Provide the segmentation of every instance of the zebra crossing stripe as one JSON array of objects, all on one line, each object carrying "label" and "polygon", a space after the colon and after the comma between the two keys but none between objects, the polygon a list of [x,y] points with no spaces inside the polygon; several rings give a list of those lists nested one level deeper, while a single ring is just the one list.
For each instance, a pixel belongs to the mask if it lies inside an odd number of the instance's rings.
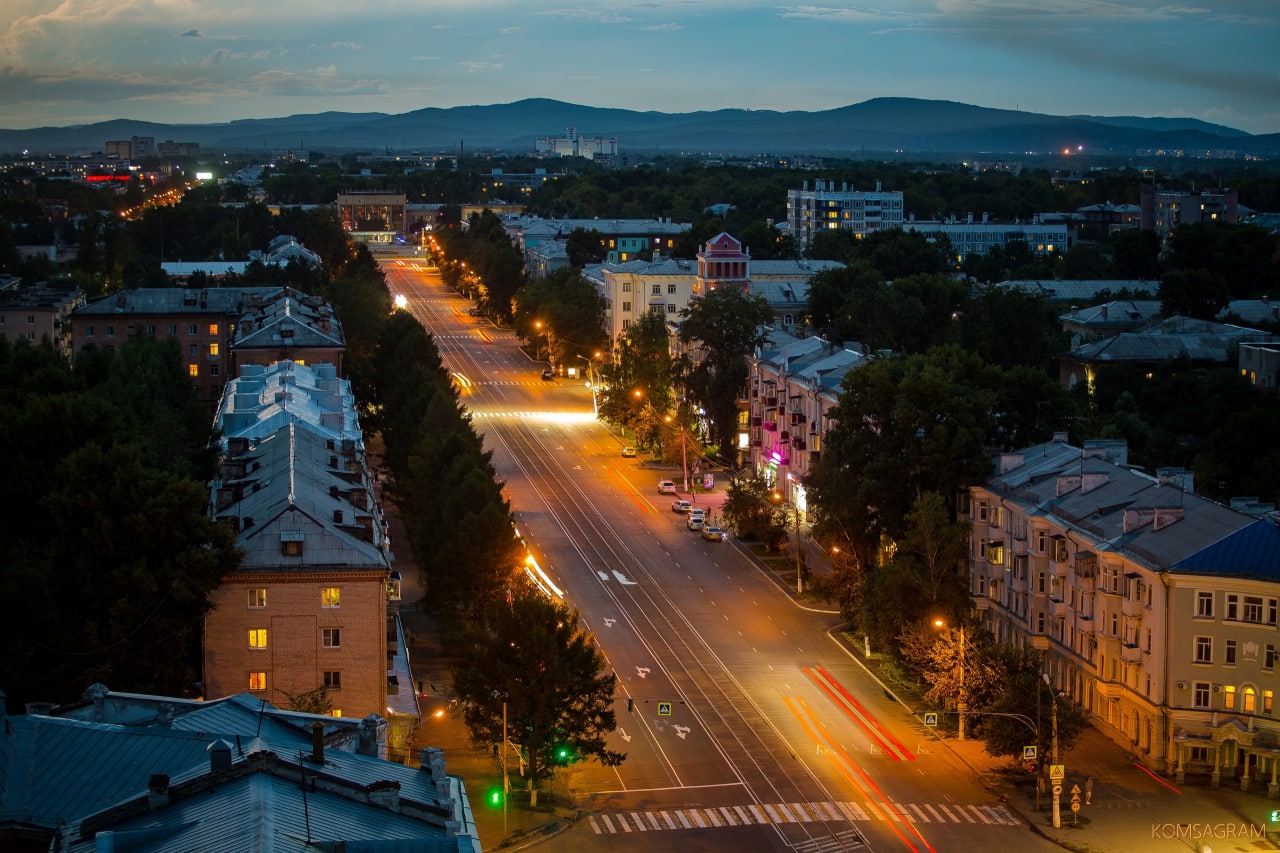
[{"label": "zebra crossing stripe", "polygon": [[[596,820],[595,816],[591,816],[589,819],[590,824],[596,834],[603,834]],[[608,819],[607,816],[602,816],[602,820],[607,823]],[[610,832],[612,835],[613,831],[611,825],[610,826]]]},{"label": "zebra crossing stripe", "polygon": [[638,813],[632,812],[631,816],[637,827],[640,831],[648,831],[648,828],[645,824],[643,817]]},{"label": "zebra crossing stripe", "polygon": [[[667,828],[672,829],[676,828],[675,822],[671,818],[668,812],[664,811],[659,814],[667,824]],[[650,819],[655,829],[662,829],[657,820],[652,813],[649,813]]]},{"label": "zebra crossing stripe", "polygon": [[692,824],[688,819],[683,811],[678,811],[674,813],[684,828],[687,829],[692,828]]},{"label": "zebra crossing stripe", "polygon": [[707,823],[698,810],[690,810],[690,815],[699,828],[707,828]]},{"label": "zebra crossing stripe", "polygon": [[959,823],[960,819],[945,805],[940,804],[938,807],[953,823]]},{"label": "zebra crossing stripe", "polygon": [[715,809],[707,809],[705,813],[707,818],[713,826],[718,827],[722,826],[719,816],[718,817]]},{"label": "zebra crossing stripe", "polygon": [[932,805],[926,804],[925,807],[932,815],[934,821],[940,822],[944,822],[944,819]]},{"label": "zebra crossing stripe", "polygon": [[909,804],[909,808],[913,810],[918,815],[918,819],[922,822],[929,822],[929,817],[925,815],[922,809],[918,805],[914,804]]},{"label": "zebra crossing stripe", "polygon": [[744,825],[761,825],[839,821],[851,822],[877,820],[902,823],[963,823],[1008,826],[1017,826],[1021,823],[1004,807],[988,804],[951,805],[884,802],[871,814],[856,802],[825,802],[754,804],[696,809],[603,814],[589,816],[590,825],[596,835],[669,830],[721,828]]},{"label": "zebra crossing stripe", "polygon": [[970,806],[970,808],[983,823],[990,825],[993,821],[977,806]]},{"label": "zebra crossing stripe", "polygon": [[812,822],[814,819],[805,809],[803,804],[799,803],[788,804],[790,809],[796,815],[796,819],[800,822]]},{"label": "zebra crossing stripe", "polygon": [[[767,816],[759,806],[755,804],[750,804],[748,808],[754,817],[756,822],[762,824],[767,824],[770,822]],[[748,824],[754,821],[747,821]]]},{"label": "zebra crossing stripe", "polygon": [[970,813],[967,807],[962,806],[958,808],[959,813],[970,823],[978,823]]},{"label": "zebra crossing stripe", "polygon": [[839,809],[849,821],[864,820],[869,819],[866,813],[857,803],[841,802],[836,804]]},{"label": "zebra crossing stripe", "polygon": [[773,823],[792,822],[792,821],[783,819],[772,805],[766,804],[763,807],[769,818],[760,822],[764,823]]},{"label": "zebra crossing stripe", "polygon": [[740,820],[726,807],[720,807],[719,810],[729,826],[736,826],[740,824]]}]

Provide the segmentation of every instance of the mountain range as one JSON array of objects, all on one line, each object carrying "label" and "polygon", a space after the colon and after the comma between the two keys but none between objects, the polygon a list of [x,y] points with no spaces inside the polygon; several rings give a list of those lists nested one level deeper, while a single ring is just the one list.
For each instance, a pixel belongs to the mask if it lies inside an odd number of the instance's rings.
[{"label": "mountain range", "polygon": [[422,109],[400,114],[330,112],[209,124],[164,124],[127,120],[72,126],[0,131],[0,152],[77,154],[103,151],[106,141],[147,135],[159,141],[198,142],[204,152],[396,150],[427,153],[488,150],[517,154],[533,151],[535,137],[558,137],[574,127],[581,137],[617,137],[619,151],[640,153],[801,154],[850,157],[884,153],[981,154],[1000,156],[1048,154],[1079,146],[1092,153],[1125,156],[1152,151],[1223,151],[1269,157],[1280,154],[1280,134],[1252,135],[1239,130],[1194,119],[1054,115],[987,108],[948,101],[901,98],[878,98],[826,111],[722,110],[676,113],[590,107],[545,99],[529,99],[507,104]]}]

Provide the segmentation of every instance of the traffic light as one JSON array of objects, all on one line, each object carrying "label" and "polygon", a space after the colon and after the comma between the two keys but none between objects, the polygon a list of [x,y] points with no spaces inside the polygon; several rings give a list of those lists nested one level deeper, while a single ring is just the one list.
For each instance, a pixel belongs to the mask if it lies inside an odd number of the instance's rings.
[{"label": "traffic light", "polygon": [[564,765],[569,763],[571,752],[568,746],[564,745],[560,745],[556,749],[555,753],[556,763]]},{"label": "traffic light", "polygon": [[492,807],[501,807],[503,800],[503,792],[501,788],[492,788],[488,794],[488,804]]},{"label": "traffic light", "polygon": [[1280,809],[1274,809],[1269,812],[1269,821],[1272,823],[1280,823]]},{"label": "traffic light", "polygon": [[1029,773],[1034,774],[1037,770],[1037,766],[1036,762],[1027,762],[1026,768]]},{"label": "traffic light", "polygon": [[629,697],[627,700],[627,706],[628,712],[633,712],[634,706],[634,699]]}]

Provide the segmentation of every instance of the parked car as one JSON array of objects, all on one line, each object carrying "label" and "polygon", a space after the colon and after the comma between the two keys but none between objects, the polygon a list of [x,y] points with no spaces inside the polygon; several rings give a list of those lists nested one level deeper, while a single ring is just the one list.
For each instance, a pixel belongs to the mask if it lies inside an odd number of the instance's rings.
[{"label": "parked car", "polygon": [[702,537],[709,541],[722,541],[724,537],[722,529],[717,526],[704,526],[701,531]]},{"label": "parked car", "polygon": [[541,371],[541,379],[545,381],[550,381],[554,380],[555,376],[554,370],[548,368]]},{"label": "parked car", "polygon": [[673,512],[682,514],[687,513],[691,510],[691,505],[690,501],[682,499],[673,500],[671,507]]},{"label": "parked car", "polygon": [[637,456],[637,451],[635,447],[627,446],[622,448],[621,456],[625,458],[633,458]]},{"label": "parked car", "polygon": [[686,523],[689,530],[697,531],[705,528],[705,519],[703,515],[699,514],[691,514]]},{"label": "parked car", "polygon": [[468,315],[474,317],[478,317],[483,316],[483,312],[481,309],[473,307],[468,310]]},{"label": "parked car", "polygon": [[677,492],[674,481],[668,480],[660,480],[658,483],[658,492],[661,494],[676,494]]}]

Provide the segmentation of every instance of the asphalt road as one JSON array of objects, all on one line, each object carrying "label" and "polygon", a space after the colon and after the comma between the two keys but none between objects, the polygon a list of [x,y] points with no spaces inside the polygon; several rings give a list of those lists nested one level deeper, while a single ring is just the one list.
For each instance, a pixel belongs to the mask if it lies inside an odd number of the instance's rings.
[{"label": "asphalt road", "polygon": [[622,443],[592,417],[591,391],[583,380],[541,380],[543,366],[522,352],[512,334],[466,312],[472,304],[447,288],[425,262],[408,257],[382,261],[391,288],[432,334],[494,459],[529,548],[556,591],[581,614],[619,678],[616,731],[610,746],[628,755],[618,768],[579,764],[557,778],[557,792],[570,794],[585,818],[546,845],[571,851],[602,842],[615,849],[856,851],[974,851],[1017,846],[1031,851],[1057,848],[1033,834],[914,718],[885,694],[829,635],[838,616],[806,608],[731,542],[713,543],[688,530],[655,486],[664,474],[620,455]]}]

